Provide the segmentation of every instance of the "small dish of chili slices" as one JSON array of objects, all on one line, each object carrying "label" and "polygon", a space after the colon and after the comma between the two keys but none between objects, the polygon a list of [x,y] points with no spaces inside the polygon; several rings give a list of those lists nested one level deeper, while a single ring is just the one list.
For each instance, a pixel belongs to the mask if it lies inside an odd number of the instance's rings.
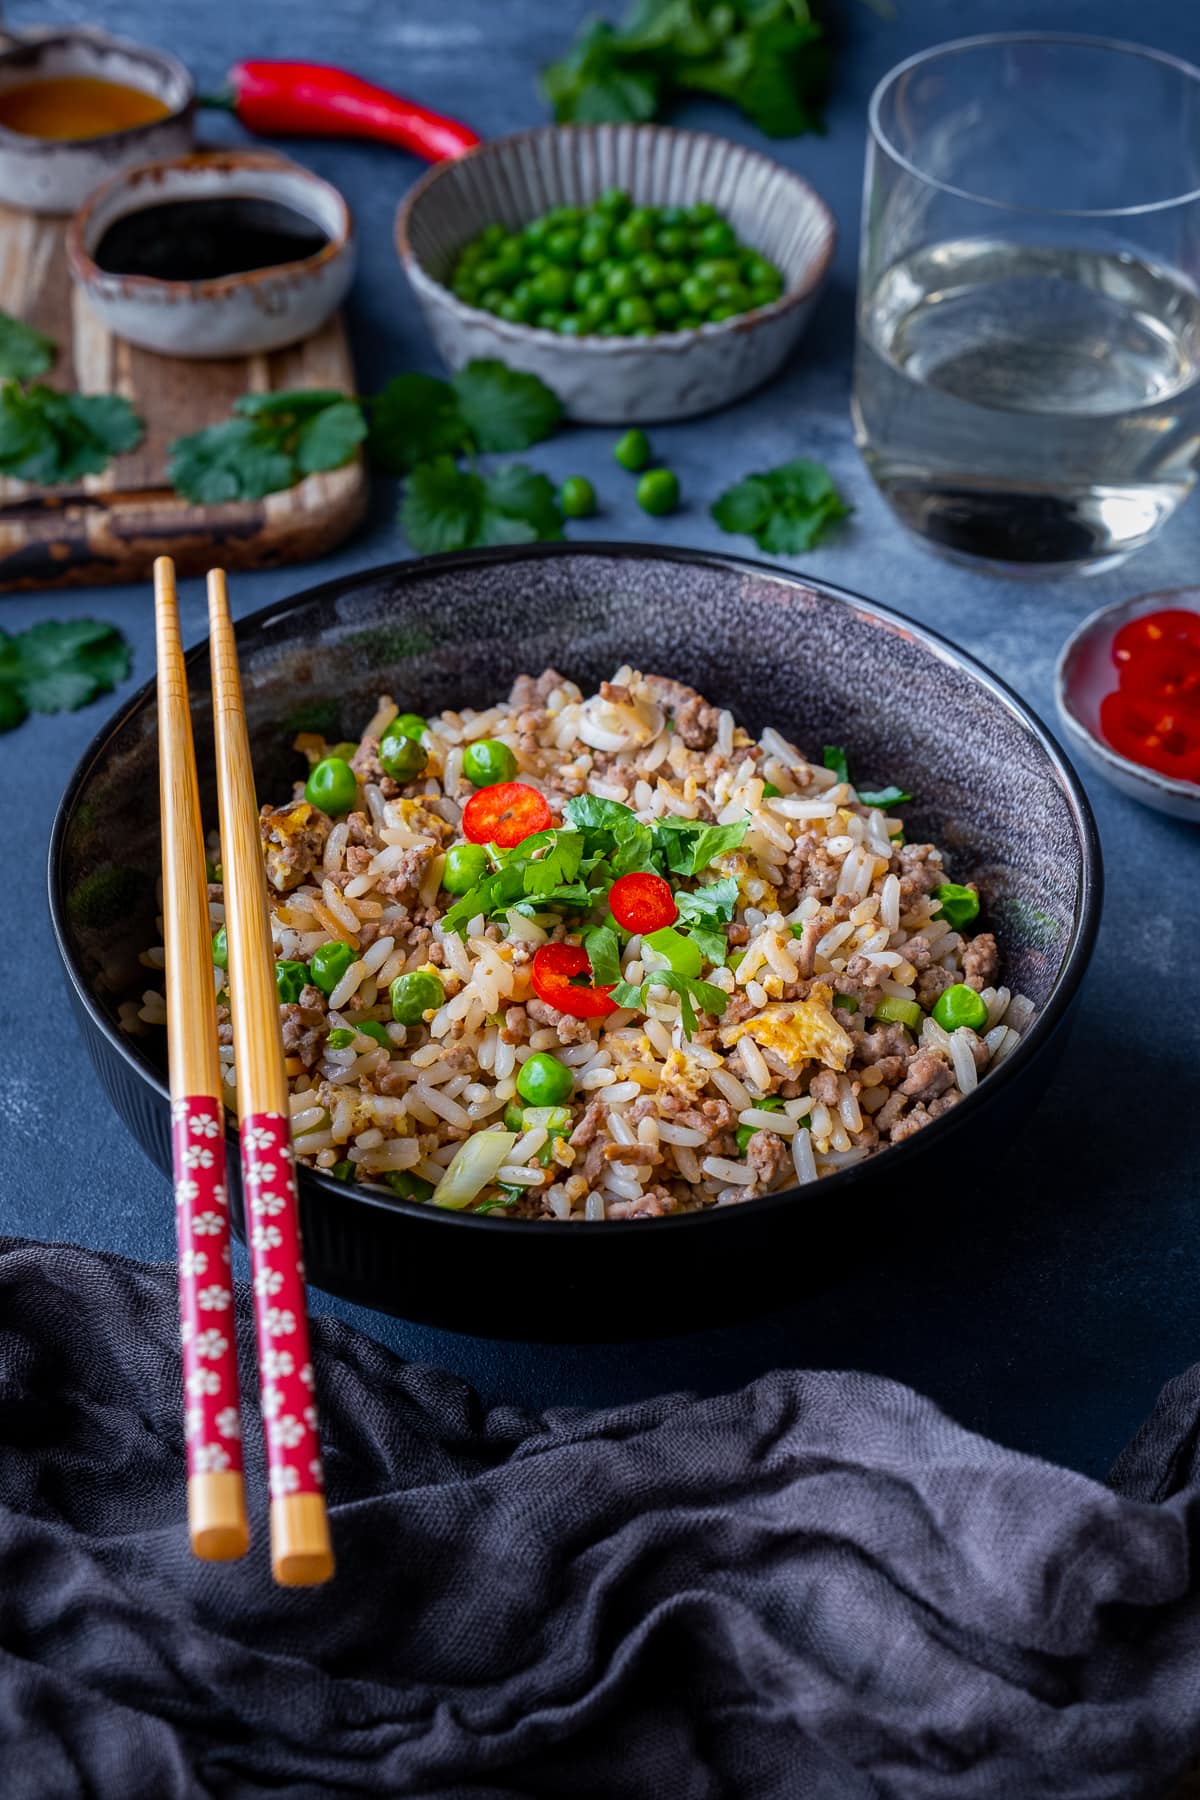
[{"label": "small dish of chili slices", "polygon": [[1067,736],[1089,764],[1129,796],[1174,817],[1200,823],[1200,587],[1147,593],[1103,608],[1084,621],[1066,643],[1058,661],[1055,680],[1057,707]]}]

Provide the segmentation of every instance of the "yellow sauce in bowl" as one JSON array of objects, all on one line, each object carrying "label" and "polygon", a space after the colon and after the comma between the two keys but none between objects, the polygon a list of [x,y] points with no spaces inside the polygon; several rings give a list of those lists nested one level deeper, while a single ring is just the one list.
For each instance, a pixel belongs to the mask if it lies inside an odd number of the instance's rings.
[{"label": "yellow sauce in bowl", "polygon": [[168,116],[171,109],[155,95],[135,87],[97,77],[68,75],[24,82],[0,90],[0,126],[22,135],[49,140],[83,140],[162,120]]}]

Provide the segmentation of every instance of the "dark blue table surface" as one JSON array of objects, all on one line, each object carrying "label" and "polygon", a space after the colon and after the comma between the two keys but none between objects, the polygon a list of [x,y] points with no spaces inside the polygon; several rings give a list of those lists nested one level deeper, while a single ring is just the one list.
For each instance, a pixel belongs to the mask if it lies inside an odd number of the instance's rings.
[{"label": "dark blue table surface", "polygon": [[[603,1351],[494,1344],[411,1326],[313,1293],[313,1307],[337,1312],[407,1355],[465,1373],[486,1395],[531,1405],[588,1404],[685,1387],[717,1392],[778,1364],[869,1368],[915,1384],[968,1424],[1011,1444],[1101,1474],[1170,1374],[1193,1360],[1200,1342],[1198,1184],[1187,1131],[1195,1105],[1196,930],[1200,859],[1196,833],[1149,813],[1089,777],[1106,853],[1108,885],[1103,928],[1072,1043],[1043,1100],[1018,1131],[977,1218],[972,1166],[960,1170],[964,1228],[951,1245],[916,1247],[752,1326]],[[1053,662],[1063,638],[1085,612],[1111,598],[1197,579],[1198,501],[1186,505],[1158,541],[1127,566],[1087,580],[1020,583],[948,566],[903,534],[872,489],[852,444],[847,404],[865,112],[872,84],[902,56],[964,32],[1019,28],[1113,31],[1200,62],[1200,9],[1169,0],[987,0],[896,0],[896,17],[882,18],[858,0],[829,0],[841,37],[827,135],[764,146],[821,190],[838,218],[840,241],[833,276],[797,361],[782,380],[720,417],[655,430],[655,445],[680,475],[687,504],[667,521],[648,523],[610,461],[611,431],[573,429],[531,457],[556,478],[580,471],[595,479],[603,511],[572,534],[749,548],[718,533],[706,509],[730,474],[805,454],[826,460],[856,510],[847,530],[804,560],[813,573],[867,593],[938,627],[991,665],[1049,719]],[[9,864],[0,1014],[10,1071],[0,1086],[2,1229],[158,1259],[174,1253],[169,1187],[117,1125],[70,1024],[46,916],[43,864],[53,811],[72,765],[105,715],[105,702],[72,716],[34,719],[0,743],[0,811]],[[175,50],[209,90],[240,54],[299,55],[351,65],[497,134],[543,119],[532,73],[564,44],[591,0],[335,0],[259,0],[255,6],[131,0],[86,11],[89,18]],[[382,147],[297,143],[294,152],[343,189],[356,212],[362,260],[348,316],[363,389],[402,369],[438,366],[391,248],[393,209],[419,167]],[[311,582],[401,556],[392,483],[377,482],[367,527],[320,566],[237,577],[234,610],[244,614]],[[126,694],[152,674],[152,603],[147,587],[0,598],[4,627],[91,613],[119,623],[136,650]],[[759,143],[758,135],[727,108],[692,105],[678,121]],[[13,7],[13,24],[80,19],[78,0]],[[192,581],[182,594],[186,641],[203,635],[201,585]],[[207,134],[236,138],[237,125],[219,118]]]}]

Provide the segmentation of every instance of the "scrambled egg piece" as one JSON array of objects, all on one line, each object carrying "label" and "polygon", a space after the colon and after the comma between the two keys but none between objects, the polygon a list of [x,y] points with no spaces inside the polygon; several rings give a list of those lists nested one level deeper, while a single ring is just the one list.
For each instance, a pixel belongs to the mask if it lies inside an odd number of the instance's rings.
[{"label": "scrambled egg piece", "polygon": [[688,1106],[694,1105],[707,1085],[708,1070],[673,1048],[666,1061],[660,1081],[660,1088],[676,1096]]},{"label": "scrambled egg piece", "polygon": [[275,809],[264,807],[260,815],[260,834],[263,842],[267,876],[273,887],[282,892],[297,887],[320,861],[329,824],[320,812],[304,799],[290,805]]},{"label": "scrambled egg piece", "polygon": [[757,908],[766,913],[776,911],[778,903],[778,889],[765,876],[760,865],[742,850],[726,852],[713,859],[713,866],[722,876],[731,877],[738,883],[740,903],[744,906]]},{"label": "scrambled egg piece", "polygon": [[721,1041],[729,1047],[748,1034],[764,1050],[769,1050],[784,1061],[789,1075],[797,1075],[807,1060],[816,1060],[839,1073],[846,1068],[853,1049],[852,1041],[833,1015],[831,1008],[832,990],[827,985],[817,984],[807,1000],[771,1002],[752,1018],[725,1028],[721,1034]]},{"label": "scrambled egg piece", "polygon": [[405,828],[422,837],[430,839],[436,844],[440,844],[444,837],[452,835],[451,829],[443,819],[428,809],[422,797],[403,797],[390,804],[399,809],[400,820]]}]

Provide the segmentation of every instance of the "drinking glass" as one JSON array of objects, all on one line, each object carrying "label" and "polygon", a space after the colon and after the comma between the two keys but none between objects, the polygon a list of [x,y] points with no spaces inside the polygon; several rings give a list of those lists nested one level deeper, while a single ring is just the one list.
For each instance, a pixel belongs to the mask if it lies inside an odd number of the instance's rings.
[{"label": "drinking glass", "polygon": [[1043,32],[965,38],[913,57],[885,76],[872,97],[865,185],[853,405],[857,440],[873,478],[901,521],[951,553],[1024,567],[1105,567],[1150,540],[1186,495],[1200,459],[1200,70],[1163,53],[1104,39]]}]

